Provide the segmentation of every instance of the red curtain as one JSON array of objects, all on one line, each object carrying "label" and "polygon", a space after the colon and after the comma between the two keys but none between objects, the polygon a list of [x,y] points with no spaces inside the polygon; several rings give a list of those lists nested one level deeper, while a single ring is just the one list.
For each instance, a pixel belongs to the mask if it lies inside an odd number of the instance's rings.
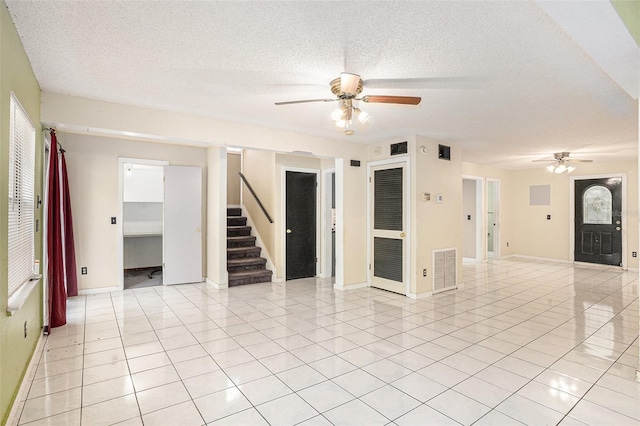
[{"label": "red curtain", "polygon": [[[63,148],[59,149],[55,132],[51,130],[51,138],[48,201],[48,233],[47,237],[48,251],[48,281],[49,327],[56,327],[66,324],[66,296],[77,296],[78,292],[73,226],[66,162]],[[60,158],[58,158],[58,148],[60,153]]]},{"label": "red curtain", "polygon": [[63,202],[64,240],[64,260],[66,279],[66,285],[67,295],[70,297],[78,295],[77,277],[77,273],[75,251],[72,214],[66,163],[64,149],[60,149],[61,155],[61,173],[63,197]]}]

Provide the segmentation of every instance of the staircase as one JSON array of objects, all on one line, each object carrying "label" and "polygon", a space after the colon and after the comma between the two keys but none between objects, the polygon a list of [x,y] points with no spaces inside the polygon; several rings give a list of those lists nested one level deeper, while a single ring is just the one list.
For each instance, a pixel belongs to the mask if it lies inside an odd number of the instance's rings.
[{"label": "staircase", "polygon": [[227,266],[229,286],[234,286],[257,283],[267,282],[271,282],[272,275],[272,271],[266,269],[266,259],[260,256],[261,248],[255,246],[256,237],[251,235],[251,227],[246,225],[247,219],[242,216],[241,208],[227,208]]}]

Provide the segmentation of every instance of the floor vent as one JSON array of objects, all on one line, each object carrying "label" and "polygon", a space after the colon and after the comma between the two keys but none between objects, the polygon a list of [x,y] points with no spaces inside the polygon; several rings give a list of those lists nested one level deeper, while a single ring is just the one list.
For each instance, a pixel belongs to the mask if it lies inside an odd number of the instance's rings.
[{"label": "floor vent", "polygon": [[433,293],[436,293],[457,288],[456,263],[457,255],[455,247],[454,249],[433,250]]}]

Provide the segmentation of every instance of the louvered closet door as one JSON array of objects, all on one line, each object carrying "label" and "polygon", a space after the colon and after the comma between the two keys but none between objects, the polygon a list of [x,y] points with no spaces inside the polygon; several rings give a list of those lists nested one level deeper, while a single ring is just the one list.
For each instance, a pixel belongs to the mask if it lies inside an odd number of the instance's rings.
[{"label": "louvered closet door", "polygon": [[407,253],[406,244],[407,221],[406,216],[406,197],[407,187],[406,165],[393,165],[379,166],[372,169],[371,178],[372,191],[371,222],[373,228],[371,232],[372,238],[371,244],[372,262],[370,270],[372,286],[397,293],[406,294],[406,270],[405,266]]}]

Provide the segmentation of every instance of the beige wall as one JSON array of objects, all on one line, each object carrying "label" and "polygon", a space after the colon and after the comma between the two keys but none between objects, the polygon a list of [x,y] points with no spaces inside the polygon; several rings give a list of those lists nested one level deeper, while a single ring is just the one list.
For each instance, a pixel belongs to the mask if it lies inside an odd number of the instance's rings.
[{"label": "beige wall", "polygon": [[[565,174],[559,175],[548,172],[543,168],[515,171],[511,172],[513,187],[510,195],[514,216],[514,254],[563,260],[572,260],[570,235],[573,224],[573,218],[570,213],[571,200],[570,195],[571,177],[617,174],[626,174],[626,194],[627,206],[622,215],[623,230],[628,242],[627,257],[622,260],[627,267],[638,268],[638,259],[631,256],[631,251],[638,251],[638,186],[637,163],[629,162],[627,163],[582,163],[576,165],[576,170],[571,175]],[[551,185],[551,206],[529,206],[529,185]],[[551,220],[546,219],[546,214],[551,214]]]},{"label": "beige wall", "polygon": [[476,217],[476,180],[463,179],[463,214],[461,220],[462,220],[463,236],[463,245],[462,256],[468,258],[476,258],[476,241],[478,237],[476,227],[476,223],[480,218]]},{"label": "beige wall", "polygon": [[[451,145],[451,161],[438,159],[438,145],[442,142],[422,136],[412,136],[387,143],[368,146],[368,162],[397,158],[410,157],[410,202],[411,206],[410,219],[410,260],[411,264],[410,285],[410,292],[417,295],[425,294],[431,291],[433,286],[433,274],[432,255],[434,250],[453,248],[457,250],[458,273],[461,273],[462,246],[462,234],[460,218],[462,214],[462,204],[461,153],[458,147]],[[404,141],[408,141],[408,154],[391,157],[389,144]],[[431,201],[423,201],[422,193],[431,193]],[[436,194],[442,194],[443,203],[436,203]],[[427,276],[423,277],[422,270],[427,269]],[[363,219],[368,213],[364,210]],[[422,154],[422,147],[426,149]]]},{"label": "beige wall", "polygon": [[204,117],[149,109],[45,92],[42,95],[42,121],[68,133],[103,135],[133,139],[160,141],[168,143],[208,146],[231,146],[282,153],[297,151],[309,152],[318,157],[337,158],[342,166],[336,168],[336,178],[346,186],[339,195],[345,199],[338,202],[344,209],[338,209],[339,223],[337,235],[344,229],[344,237],[338,241],[337,253],[343,253],[344,268],[338,268],[336,282],[338,286],[357,284],[366,281],[366,252],[362,252],[362,239],[366,233],[366,224],[361,219],[366,212],[366,174],[363,167],[355,169],[348,166],[350,159],[364,160],[366,149],[365,145],[349,142],[348,138],[338,132],[335,139],[313,137],[293,132],[229,122]]},{"label": "beige wall", "polygon": [[[543,166],[525,170],[507,170],[481,166],[470,163],[463,163],[463,175],[500,179],[500,257],[516,255],[568,261],[572,259],[570,235],[573,219],[570,215],[570,186],[572,177],[626,173],[626,190],[627,207],[623,215],[623,229],[628,242],[627,256],[623,261],[627,267],[638,268],[638,258],[631,257],[631,251],[638,251],[638,178],[636,161],[626,163],[580,163],[571,175],[567,174],[558,175],[547,172]],[[551,201],[550,206],[529,206],[529,189],[530,185],[550,185]],[[483,247],[486,247],[486,236],[483,235]],[[549,213],[552,220],[545,219]]]},{"label": "beige wall", "polygon": [[228,281],[226,259],[227,259],[226,248],[227,227],[226,220],[226,208],[227,204],[226,183],[228,174],[227,169],[227,153],[225,148],[217,147],[208,147],[207,152],[207,189],[206,238],[206,274],[207,280],[216,284],[221,287],[227,286]]},{"label": "beige wall", "polygon": [[227,205],[241,205],[241,199],[240,195],[241,189],[241,181],[238,173],[241,172],[241,161],[242,157],[241,154],[231,153],[227,153]]},{"label": "beige wall", "polygon": [[[482,198],[486,201],[487,187],[487,183],[489,179],[498,181],[500,189],[498,196],[499,206],[498,218],[497,223],[499,238],[498,248],[500,257],[507,257],[514,254],[513,241],[513,225],[514,215],[511,201],[512,184],[512,171],[503,169],[463,162],[462,165],[462,175],[483,179]],[[485,221],[483,216],[483,227],[481,247],[483,247],[482,259],[486,259],[487,235]]]},{"label": "beige wall", "polygon": [[[282,174],[286,167],[309,169],[320,171],[321,159],[313,157],[307,157],[252,150],[245,150],[243,156],[243,173],[258,196],[274,223],[269,223],[254,198],[243,183],[242,188],[242,198],[245,206],[251,217],[257,232],[265,245],[269,256],[275,265],[274,277],[283,280],[285,276],[284,263],[284,242],[285,230],[283,205],[284,200]],[[319,185],[321,184],[319,175]]]},{"label": "beige wall", "polygon": [[[122,226],[122,219],[119,215],[120,208],[118,200],[118,157],[155,160],[167,160],[172,165],[188,165],[206,168],[206,151],[200,148],[99,137],[70,134],[59,134],[58,139],[65,149],[69,176],[70,193],[73,211],[76,260],[78,267],[87,267],[88,275],[78,275],[78,285],[80,290],[86,290],[117,286],[119,281],[118,258],[118,226]],[[117,225],[111,225],[110,220],[112,216],[117,216]],[[206,204],[202,203],[204,212]]]}]

